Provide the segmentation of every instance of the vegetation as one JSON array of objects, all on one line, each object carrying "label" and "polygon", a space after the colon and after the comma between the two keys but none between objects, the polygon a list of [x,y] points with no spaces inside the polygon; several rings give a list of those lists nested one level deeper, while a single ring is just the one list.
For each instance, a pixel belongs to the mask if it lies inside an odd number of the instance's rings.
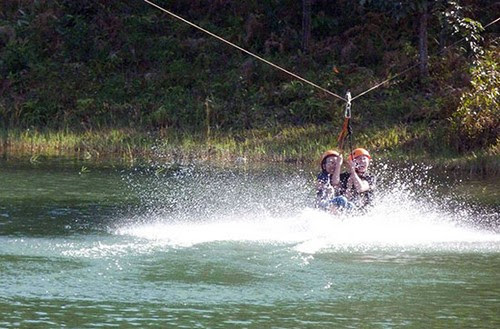
[{"label": "vegetation", "polygon": [[[306,161],[317,156],[325,147],[333,146],[343,118],[343,102],[316,90],[267,66],[140,1],[5,0],[0,5],[0,108],[1,150],[22,154],[73,154],[96,157],[115,153],[127,158],[148,157],[160,153],[185,157],[196,154],[205,158],[232,159],[241,156],[262,160]],[[397,1],[336,1],[316,0],[290,1],[171,1],[157,0],[158,4],[340,95],[350,90],[353,96],[410,67],[416,68],[353,101],[354,143],[366,146],[387,157],[441,158],[444,162],[485,163],[491,172],[498,173],[499,141],[498,84],[498,24],[485,29],[480,25],[494,20],[499,7],[495,1]]]},{"label": "vegetation", "polygon": [[462,95],[459,107],[453,114],[451,119],[453,126],[453,130],[456,144],[458,149],[470,149],[480,147],[486,147],[491,146],[490,150],[494,153],[499,154],[500,142],[500,74],[499,65],[496,61],[500,58],[498,50],[487,50],[484,56],[480,58],[471,70],[471,88]]}]

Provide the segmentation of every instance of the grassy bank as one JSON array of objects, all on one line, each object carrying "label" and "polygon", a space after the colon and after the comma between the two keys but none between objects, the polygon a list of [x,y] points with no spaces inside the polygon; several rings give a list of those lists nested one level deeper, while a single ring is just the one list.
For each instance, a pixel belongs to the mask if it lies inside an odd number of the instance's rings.
[{"label": "grassy bank", "polygon": [[[328,125],[309,125],[301,127],[287,127],[270,129],[256,129],[227,133],[211,132],[209,136],[205,133],[184,133],[172,130],[160,130],[153,133],[130,129],[112,129],[77,133],[69,131],[47,131],[27,130],[3,131],[0,152],[4,157],[15,158],[29,157],[34,161],[38,161],[44,157],[64,156],[96,161],[104,161],[112,159],[133,164],[139,162],[158,161],[186,163],[196,161],[228,164],[245,162],[254,163],[274,163],[278,162],[314,164],[325,149],[335,147],[338,130]],[[410,127],[396,126],[380,129],[367,130],[354,134],[353,147],[363,146],[369,149],[377,159],[383,160],[423,162],[439,168],[456,169],[475,176],[488,175],[498,176],[500,172],[500,158],[497,145],[485,151],[470,152],[465,155],[459,155],[444,141],[442,136],[427,125],[415,125]]]},{"label": "grassy bank", "polygon": [[[0,11],[0,129],[2,154],[13,156],[65,156],[98,159],[113,157],[131,162],[156,157],[181,161],[197,158],[228,163],[244,157],[250,161],[313,162],[326,147],[334,145],[343,117],[344,103],[255,60],[184,24],[173,20],[140,1],[7,1]],[[428,49],[428,73],[416,69],[422,49],[416,39],[419,16],[408,6],[390,8],[371,1],[345,1],[334,7],[327,1],[314,1],[311,26],[303,26],[303,8],[298,1],[215,1],[208,6],[202,2],[160,1],[169,9],[211,31],[317,84],[342,95],[349,91],[355,96],[371,89],[353,102],[353,116],[356,144],[370,148],[379,158],[416,159],[444,163],[476,172],[497,173],[500,98],[497,31],[491,27],[481,32],[480,23],[493,21],[494,4],[471,4],[465,12],[454,2],[434,6],[427,27]],[[472,42],[451,46],[464,37]],[[308,28],[311,36],[308,46],[304,43]],[[391,77],[389,81],[372,90],[374,86]]]}]

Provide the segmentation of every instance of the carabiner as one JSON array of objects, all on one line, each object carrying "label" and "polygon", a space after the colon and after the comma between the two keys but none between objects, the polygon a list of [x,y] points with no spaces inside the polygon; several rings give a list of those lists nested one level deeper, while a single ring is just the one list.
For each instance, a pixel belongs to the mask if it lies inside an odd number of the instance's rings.
[{"label": "carabiner", "polygon": [[348,91],[346,94],[346,99],[347,99],[346,103],[345,114],[345,118],[351,118],[351,93]]}]

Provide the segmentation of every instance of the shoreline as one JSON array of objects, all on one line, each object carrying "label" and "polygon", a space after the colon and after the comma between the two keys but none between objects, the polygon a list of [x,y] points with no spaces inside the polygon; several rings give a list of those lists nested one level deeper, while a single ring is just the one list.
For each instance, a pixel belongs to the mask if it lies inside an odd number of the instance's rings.
[{"label": "shoreline", "polygon": [[[156,162],[189,163],[193,162],[212,163],[221,165],[264,164],[272,164],[283,163],[315,166],[318,158],[332,144],[327,141],[336,141],[336,134],[325,134],[326,128],[318,126],[290,127],[215,134],[207,137],[203,134],[190,134],[162,130],[152,133],[129,129],[105,129],[98,131],[89,131],[77,133],[66,131],[48,131],[44,132],[25,130],[13,130],[0,134],[0,156],[4,159],[30,159],[33,163],[43,158],[54,158],[58,157],[95,162],[115,162],[127,165]],[[500,155],[486,151],[471,152],[467,155],[453,154],[443,146],[443,155],[426,152],[425,147],[430,141],[408,147],[408,143],[397,136],[392,136],[390,142],[376,138],[368,140],[367,136],[362,136],[365,141],[360,141],[357,145],[364,145],[380,161],[389,161],[395,163],[419,163],[430,166],[438,170],[458,171],[471,177],[500,177]]]},{"label": "shoreline", "polygon": [[[279,132],[268,130],[245,132],[248,134],[223,134],[207,138],[203,135],[144,133],[129,129],[116,130],[89,131],[80,133],[66,132],[47,132],[17,131],[8,135],[7,144],[5,139],[0,139],[0,161],[10,166],[21,166],[48,167],[71,164],[78,173],[84,173],[93,168],[110,168],[155,167],[159,170],[175,170],[178,166],[191,165],[214,165],[222,169],[239,167],[246,171],[280,165],[283,169],[293,171],[296,167],[307,168],[313,175],[318,165],[317,161],[328,145],[326,139],[335,140],[336,136],[331,134],[322,140],[302,138],[310,130],[317,127],[307,128],[301,127]],[[448,177],[452,183],[451,189],[456,197],[466,203],[470,202],[497,208],[500,189],[495,182],[500,175],[500,155],[485,153],[472,153],[468,156],[439,156],[423,153],[418,149],[412,149],[404,154],[401,149],[388,147],[369,148],[374,158],[375,170],[381,170],[413,167],[431,172],[440,177]]]}]

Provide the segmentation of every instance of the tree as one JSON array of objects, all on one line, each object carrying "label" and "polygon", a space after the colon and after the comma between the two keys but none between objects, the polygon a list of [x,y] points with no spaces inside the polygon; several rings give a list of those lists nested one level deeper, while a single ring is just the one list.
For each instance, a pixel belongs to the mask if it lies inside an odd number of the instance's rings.
[{"label": "tree", "polygon": [[418,26],[419,32],[419,63],[420,79],[423,80],[428,77],[429,73],[428,68],[428,2],[426,0],[419,2],[421,4],[419,12],[419,22]]},{"label": "tree", "polygon": [[311,12],[312,0],[302,0],[303,9],[302,16],[302,50],[306,53],[309,49],[310,40],[311,36]]},{"label": "tree", "polygon": [[425,81],[429,74],[428,69],[428,25],[429,13],[436,2],[430,2],[427,0],[404,0],[400,1],[386,0],[360,0],[360,4],[366,6],[371,6],[387,13],[395,20],[399,21],[412,15],[416,15],[418,20],[417,24],[418,26],[418,55],[420,80]]},{"label": "tree", "polygon": [[498,45],[494,45],[489,49],[487,49],[481,57],[477,59],[471,69],[471,87],[462,95],[458,109],[453,114],[451,118],[452,135],[455,141],[457,148],[462,151],[480,147],[487,147],[496,144],[496,152],[498,152],[500,131],[500,73],[498,61],[499,51]]}]

